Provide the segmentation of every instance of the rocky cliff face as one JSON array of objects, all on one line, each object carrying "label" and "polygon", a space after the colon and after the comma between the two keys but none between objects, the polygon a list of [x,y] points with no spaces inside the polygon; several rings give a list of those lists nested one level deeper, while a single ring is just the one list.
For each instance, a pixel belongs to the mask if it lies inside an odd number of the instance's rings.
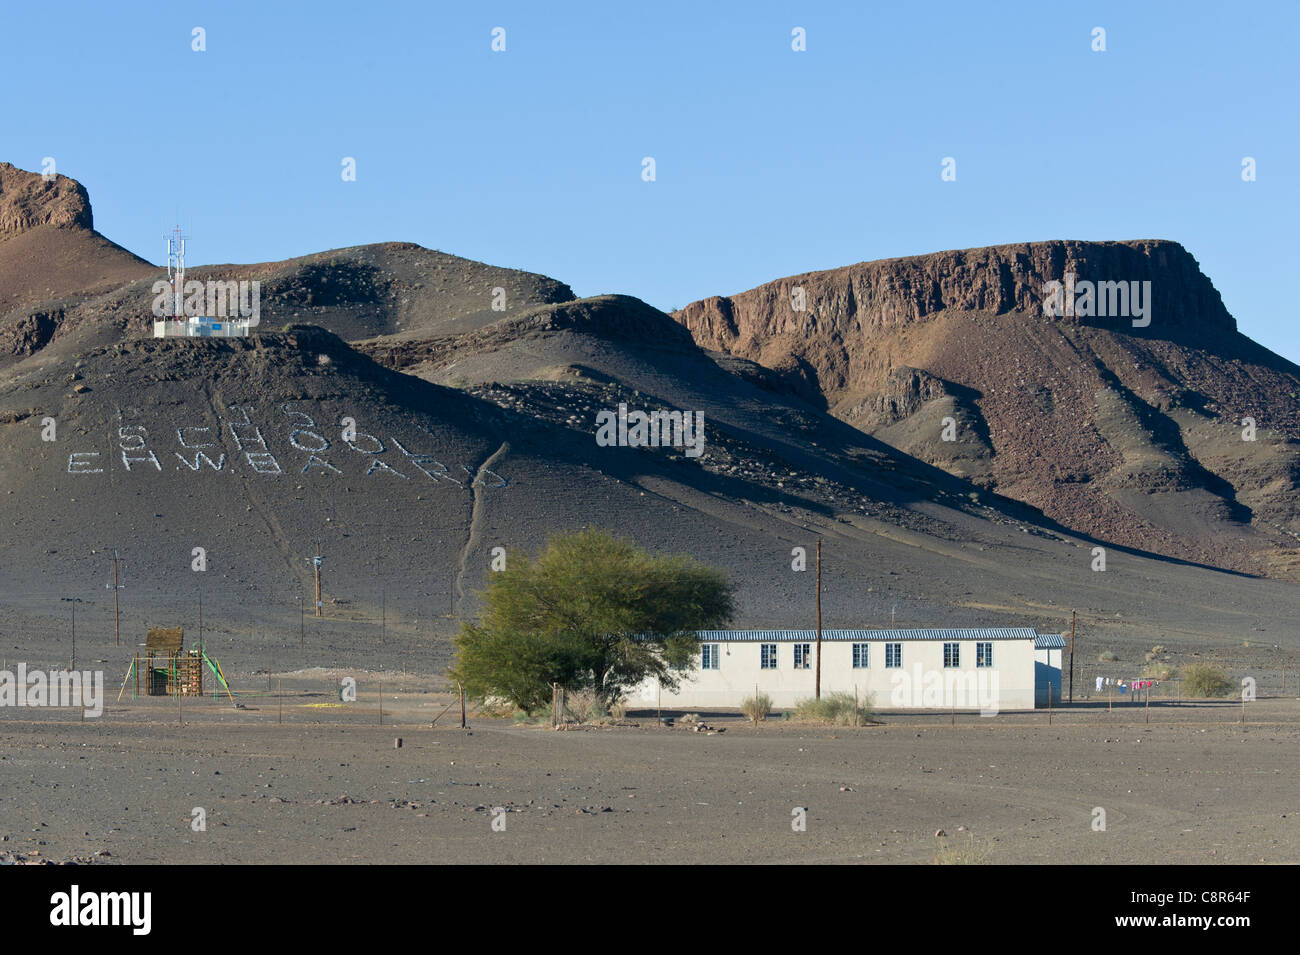
[{"label": "rocky cliff face", "polygon": [[87,191],[81,184],[64,176],[58,175],[47,181],[41,174],[22,170],[8,163],[0,163],[0,240],[40,226],[77,227],[89,230],[93,229],[93,216]]},{"label": "rocky cliff face", "polygon": [[[743,293],[695,302],[674,315],[701,346],[760,363],[783,376],[789,387],[852,425],[937,467],[1038,507],[1074,530],[1143,549],[1257,573],[1289,575],[1300,526],[1300,370],[1241,335],[1211,282],[1183,246],[1166,240],[1120,242],[1051,242],[1010,245],[880,261],[780,279]],[[1150,323],[1135,314],[1099,314],[1096,287],[1088,310],[1085,283],[1137,282]],[[1076,286],[1070,302],[1093,314],[1049,315],[1044,311],[1050,282],[1065,282],[1069,273]],[[1243,439],[1248,418],[1264,430]]]},{"label": "rocky cliff face", "polygon": [[47,181],[40,173],[24,171],[8,163],[0,163],[0,357],[30,354],[61,334],[63,307],[71,301],[105,292],[157,272],[151,265],[94,231],[91,205],[85,188],[74,180],[58,174]]},{"label": "rocky cliff face", "polygon": [[[1002,314],[1009,312],[1042,313],[1046,284],[1072,273],[1081,281],[1152,282],[1153,329],[1188,328],[1235,332],[1236,323],[1194,258],[1178,243],[1158,239],[1126,242],[1061,241],[1007,245],[877,261],[781,279],[737,295],[708,298],[687,306],[675,315],[701,344],[735,353],[753,352],[773,336],[784,334],[836,335],[846,339],[865,332],[900,329],[948,309]],[[1066,320],[1084,324],[1121,325],[1117,319],[1072,317]]]}]

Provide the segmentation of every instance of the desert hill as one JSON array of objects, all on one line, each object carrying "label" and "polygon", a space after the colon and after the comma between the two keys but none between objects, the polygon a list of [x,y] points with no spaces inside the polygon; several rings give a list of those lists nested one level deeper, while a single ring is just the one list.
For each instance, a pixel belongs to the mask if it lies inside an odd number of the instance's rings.
[{"label": "desert hill", "polygon": [[[693,302],[674,316],[702,346],[760,363],[783,376],[789,387],[864,432],[979,485],[1025,502],[1076,531],[1183,558],[1256,573],[1294,576],[1300,518],[1295,491],[1300,474],[1300,369],[1244,337],[1194,258],[1175,242],[1030,243],[880,261],[782,279],[736,295]],[[1145,325],[1135,316],[1045,316],[1046,284],[1070,274],[1092,281],[1151,282],[1151,309]],[[1242,440],[1247,417],[1256,422],[1255,441]],[[957,429],[944,440],[944,419],[954,420]]]},{"label": "desert hill", "polygon": [[[95,232],[89,197],[83,185],[62,175],[50,179],[0,163],[0,367],[22,361],[44,349],[61,355],[151,334],[154,282],[168,277],[164,266],[153,266]],[[192,242],[186,280],[248,280],[261,282],[260,305],[279,327],[293,323],[314,323],[350,340],[383,336],[403,340],[466,332],[530,307],[573,300],[569,286],[545,276],[488,265],[408,243],[391,242],[326,251],[271,263],[197,265]]]},{"label": "desert hill", "polygon": [[[1032,513],[947,493],[967,485],[886,448],[876,450],[874,476],[828,456],[822,474],[807,469],[817,452],[796,437],[781,447],[721,425],[710,431],[705,455],[693,461],[671,449],[601,448],[592,441],[592,415],[620,400],[657,402],[613,382],[589,391],[522,384],[457,391],[384,368],[323,329],[297,326],[244,340],[140,340],[101,348],[0,384],[0,479],[4,546],[0,590],[9,599],[51,600],[103,578],[106,553],[118,547],[130,563],[131,606],[166,620],[178,604],[191,611],[200,587],[209,606],[247,614],[254,627],[260,610],[282,612],[311,587],[309,556],[319,540],[325,556],[329,614],[377,619],[382,590],[390,621],[471,611],[495,547],[533,549],[555,530],[596,523],[660,551],[684,551],[727,568],[738,582],[743,626],[803,625],[811,612],[809,576],[791,570],[792,549],[826,539],[826,625],[882,624],[901,605],[901,619],[935,624],[1020,622],[1059,630],[1073,605],[1106,640],[1146,639],[1159,618],[1158,636],[1202,639],[1281,629],[1294,608],[1290,585],[1243,578],[1113,548],[1105,575],[1088,571],[1092,542],[1035,522]],[[193,547],[206,548],[207,573],[191,571]],[[41,441],[42,420],[58,421],[57,441]],[[343,418],[353,418],[358,432],[349,442],[342,433]]]},{"label": "desert hill", "polygon": [[[698,410],[709,424],[710,449],[705,468],[752,479],[775,495],[805,491],[828,491],[827,503],[870,514],[901,502],[922,500],[962,507],[994,498],[891,448],[811,406],[791,390],[779,395],[781,378],[753,363],[701,350],[671,317],[630,296],[608,295],[530,309],[465,334],[419,341],[378,339],[357,343],[356,347],[386,365],[436,383],[463,388],[538,418],[569,426],[591,427],[581,416],[557,414],[576,395],[587,396],[588,407],[643,406]],[[1043,516],[1005,500],[997,503],[1035,522]]]},{"label": "desert hill", "polygon": [[[503,312],[493,310],[494,301],[501,303],[505,315],[545,303],[568,301],[574,297],[566,285],[543,276],[489,266],[403,242],[331,250],[271,264],[188,266],[186,281],[239,280],[260,281],[260,306],[269,330],[298,322],[322,326],[349,340],[383,336],[403,340],[470,330],[499,318]],[[37,301],[0,319],[0,364],[27,357],[49,344],[68,353],[152,333],[153,283],[166,277],[165,269],[144,264],[143,278],[127,279],[95,294],[82,294],[71,300]],[[6,247],[0,243],[0,262]]]}]

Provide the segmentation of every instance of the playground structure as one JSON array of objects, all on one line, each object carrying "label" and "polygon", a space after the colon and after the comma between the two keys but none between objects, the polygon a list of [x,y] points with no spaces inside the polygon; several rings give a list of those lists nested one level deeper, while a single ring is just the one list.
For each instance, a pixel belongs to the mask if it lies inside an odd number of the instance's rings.
[{"label": "playground structure", "polygon": [[183,647],[183,628],[155,628],[147,630],[144,661],[137,652],[124,678],[118,697],[119,701],[133,675],[135,679],[133,696],[138,697],[141,692],[141,678],[143,674],[145,696],[203,696],[204,666],[210,670],[217,684],[224,689],[233,704],[235,700],[218,662],[208,657],[201,647],[185,651]]}]

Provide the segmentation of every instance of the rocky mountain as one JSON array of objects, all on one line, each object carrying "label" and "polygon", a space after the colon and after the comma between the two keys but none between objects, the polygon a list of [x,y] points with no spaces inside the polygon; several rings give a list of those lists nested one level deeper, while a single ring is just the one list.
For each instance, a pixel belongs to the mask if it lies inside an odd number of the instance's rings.
[{"label": "rocky mountain", "polygon": [[[1005,399],[970,371],[997,359],[1003,328],[1021,312],[978,313],[983,343],[964,325],[973,315],[936,298],[897,290],[881,319],[913,301],[906,351],[885,363],[863,352],[809,279],[816,330],[796,349],[797,323],[786,326],[785,355],[764,349],[744,303],[711,306],[717,340],[627,295],[575,299],[567,285],[544,276],[485,265],[402,242],[324,252],[283,262],[191,268],[190,276],[261,281],[261,323],[249,339],[151,339],[150,286],[163,270],[149,266],[112,287],[32,301],[0,317],[0,453],[0,596],[32,602],[46,618],[60,595],[102,593],[105,554],[117,549],[129,564],[134,612],[162,621],[202,590],[208,606],[221,607],[233,649],[232,614],[246,614],[248,631],[289,612],[312,586],[310,557],[318,545],[325,556],[327,611],[339,652],[357,643],[354,621],[416,619],[449,630],[474,604],[496,547],[534,549],[558,530],[598,524],[657,551],[683,551],[728,569],[737,583],[741,626],[808,625],[813,611],[811,575],[799,565],[823,538],[826,626],[1017,624],[1060,630],[1075,607],[1099,639],[1146,641],[1157,618],[1163,635],[1225,640],[1238,630],[1279,628],[1295,611],[1293,586],[1221,571],[1225,562],[1154,537],[1119,541],[1107,525],[1069,527],[1006,481],[1008,459],[1032,478],[1037,461],[1010,456],[1005,433],[1017,412],[1044,442],[1061,429],[1052,416],[1079,413],[1098,366],[1036,325],[1045,350],[1032,361],[1038,391]],[[1198,501],[1221,502],[1220,525],[1270,541],[1190,456],[1135,401],[1128,371],[1098,402],[1114,458],[1095,481],[1119,495],[1115,466],[1124,463],[1137,481],[1178,471],[1188,487],[1164,492],[1200,534]],[[680,444],[638,447],[597,442],[597,416],[620,409],[703,415],[705,441],[694,455]],[[960,421],[955,440],[936,445],[926,435],[946,417]],[[14,330],[37,314],[50,316],[46,334],[21,340]],[[940,348],[942,322],[974,338],[964,347]],[[1162,415],[1223,413],[1186,397]],[[76,245],[85,228],[47,223],[35,226]],[[837,300],[863,315],[864,285]],[[1090,569],[1096,546],[1109,549],[1107,574]],[[1008,303],[1028,302],[1013,282],[997,286]],[[204,548],[207,571],[192,570],[194,548]],[[1076,322],[1070,335],[1114,333]],[[1165,371],[1189,382],[1196,364]],[[1261,416],[1262,436],[1279,426]]]},{"label": "rocky mountain", "polygon": [[1300,527],[1300,369],[1243,335],[1192,255],[1174,241],[1048,242],[995,247],[879,261],[781,279],[739,294],[694,302],[674,315],[699,345],[758,363],[781,375],[786,386],[867,434],[983,487],[1027,503],[1076,531],[1156,552],[1251,573],[1295,578]]},{"label": "rocky mountain", "polygon": [[[48,177],[18,169],[9,163],[0,163],[0,353],[27,353],[49,341],[69,300],[113,289],[149,273],[148,263],[95,232],[89,196],[81,184],[60,174]],[[16,316],[7,312],[43,302],[43,307]]]}]

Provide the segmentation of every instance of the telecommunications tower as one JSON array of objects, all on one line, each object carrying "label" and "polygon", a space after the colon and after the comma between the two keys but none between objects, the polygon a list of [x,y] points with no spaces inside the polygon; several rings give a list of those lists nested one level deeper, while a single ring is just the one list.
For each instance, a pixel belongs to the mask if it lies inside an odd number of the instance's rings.
[{"label": "telecommunications tower", "polygon": [[154,337],[247,337],[250,329],[249,312],[242,310],[249,300],[249,291],[252,286],[253,315],[256,316],[256,302],[260,292],[258,282],[209,280],[204,283],[189,283],[201,286],[194,291],[199,309],[214,309],[208,317],[203,314],[186,315],[186,272],[185,267],[186,237],[178,225],[167,238],[167,283],[158,283],[169,287],[167,307],[160,309],[162,295],[155,299]]},{"label": "telecommunications tower", "polygon": [[186,322],[183,308],[185,273],[185,237],[179,225],[174,228],[171,235],[167,237],[168,247],[167,263],[168,275],[172,288],[172,310],[169,321]]}]

